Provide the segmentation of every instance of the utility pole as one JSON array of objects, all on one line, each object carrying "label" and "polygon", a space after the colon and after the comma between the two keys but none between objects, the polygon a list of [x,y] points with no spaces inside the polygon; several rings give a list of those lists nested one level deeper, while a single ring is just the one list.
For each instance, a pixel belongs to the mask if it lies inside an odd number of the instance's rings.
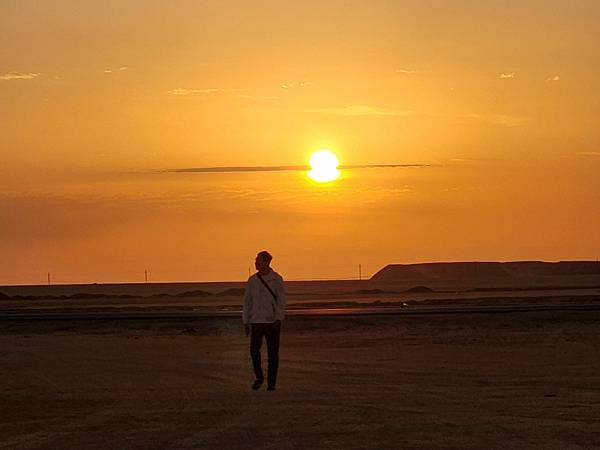
[{"label": "utility pole", "polygon": [[146,270],[144,271],[145,275],[145,284],[148,284],[148,271]]},{"label": "utility pole", "polygon": [[51,285],[51,281],[50,274],[48,271],[47,276],[47,283],[49,287]]},{"label": "utility pole", "polygon": [[252,276],[251,275],[251,269],[252,268],[248,267],[248,277]]},{"label": "utility pole", "polygon": [[361,264],[358,265],[359,273],[359,280],[362,280],[362,268]]}]

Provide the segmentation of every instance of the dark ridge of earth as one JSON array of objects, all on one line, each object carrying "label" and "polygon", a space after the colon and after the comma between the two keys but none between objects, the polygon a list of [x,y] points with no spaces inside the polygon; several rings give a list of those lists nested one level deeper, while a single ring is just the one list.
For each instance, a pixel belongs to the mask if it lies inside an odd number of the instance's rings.
[{"label": "dark ridge of earth", "polygon": [[475,280],[484,279],[507,280],[525,280],[538,277],[577,276],[600,276],[600,262],[594,261],[568,261],[552,262],[530,261],[518,261],[516,262],[461,262],[409,264],[389,264],[372,276],[370,281],[446,281],[452,281],[468,279]]}]

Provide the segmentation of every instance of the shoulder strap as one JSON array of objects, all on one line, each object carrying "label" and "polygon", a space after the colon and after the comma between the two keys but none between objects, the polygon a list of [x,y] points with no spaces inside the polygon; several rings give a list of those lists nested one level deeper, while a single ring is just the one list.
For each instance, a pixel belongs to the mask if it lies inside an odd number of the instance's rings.
[{"label": "shoulder strap", "polygon": [[261,275],[257,273],[257,276],[262,283],[268,290],[276,301],[277,301],[277,296],[271,288],[262,277]]}]

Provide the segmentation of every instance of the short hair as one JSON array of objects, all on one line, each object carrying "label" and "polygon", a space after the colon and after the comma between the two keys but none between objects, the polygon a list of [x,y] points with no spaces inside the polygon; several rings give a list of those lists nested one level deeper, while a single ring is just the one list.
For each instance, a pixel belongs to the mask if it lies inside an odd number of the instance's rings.
[{"label": "short hair", "polygon": [[260,259],[262,259],[266,260],[267,264],[271,262],[273,258],[271,254],[267,251],[263,250],[264,251],[260,251],[257,255]]}]

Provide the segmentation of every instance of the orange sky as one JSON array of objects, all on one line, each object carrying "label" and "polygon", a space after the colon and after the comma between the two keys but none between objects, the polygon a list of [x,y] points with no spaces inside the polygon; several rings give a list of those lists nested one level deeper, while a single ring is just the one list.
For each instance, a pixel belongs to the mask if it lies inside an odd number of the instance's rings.
[{"label": "orange sky", "polygon": [[[146,268],[152,281],[244,279],[258,249],[269,249],[275,256],[274,266],[288,278],[355,277],[359,262],[368,276],[389,262],[544,259],[595,259],[600,253],[600,66],[599,3],[595,1],[371,1],[286,2],[278,1],[70,1],[38,2],[23,0],[0,5],[0,284],[43,283],[49,270],[55,283],[141,281]],[[318,185],[301,172],[171,173],[160,170],[196,167],[306,165],[312,151],[325,147],[332,149],[342,164],[422,164],[426,167],[346,170],[336,182]]]}]

